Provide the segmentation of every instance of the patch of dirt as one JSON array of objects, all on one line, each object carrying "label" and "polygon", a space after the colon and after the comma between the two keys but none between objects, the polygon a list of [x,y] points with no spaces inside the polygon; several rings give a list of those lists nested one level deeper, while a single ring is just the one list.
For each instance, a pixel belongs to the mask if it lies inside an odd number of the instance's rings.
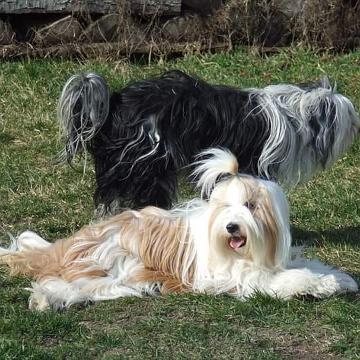
[{"label": "patch of dirt", "polygon": [[[256,334],[253,335],[258,339],[269,339],[274,345],[275,343],[274,351],[286,359],[324,360],[329,359],[342,359],[339,355],[329,352],[330,346],[335,342],[341,339],[341,336],[335,334],[333,330],[324,328],[315,328],[310,325],[306,325],[307,333],[305,334],[290,334],[274,328],[256,328]],[[259,340],[254,340],[255,344]]]}]

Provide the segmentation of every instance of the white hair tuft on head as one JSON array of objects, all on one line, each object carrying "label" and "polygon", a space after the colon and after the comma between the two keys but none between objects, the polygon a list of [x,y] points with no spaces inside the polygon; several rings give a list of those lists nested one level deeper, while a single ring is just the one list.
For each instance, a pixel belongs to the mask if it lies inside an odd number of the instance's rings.
[{"label": "white hair tuft on head", "polygon": [[197,188],[201,188],[201,197],[208,197],[214,187],[219,176],[229,174],[234,176],[238,174],[238,162],[236,158],[229,150],[217,148],[211,148],[200,153],[198,157],[202,159],[194,163],[196,167],[192,174],[192,175],[198,179],[197,184]]}]

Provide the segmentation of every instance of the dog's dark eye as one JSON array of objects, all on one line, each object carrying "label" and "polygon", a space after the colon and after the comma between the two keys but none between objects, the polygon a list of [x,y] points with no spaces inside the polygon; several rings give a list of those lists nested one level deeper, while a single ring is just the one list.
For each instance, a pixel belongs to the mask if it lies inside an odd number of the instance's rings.
[{"label": "dog's dark eye", "polygon": [[250,211],[254,210],[256,206],[253,202],[249,201],[246,201],[244,204],[244,206],[248,208]]}]

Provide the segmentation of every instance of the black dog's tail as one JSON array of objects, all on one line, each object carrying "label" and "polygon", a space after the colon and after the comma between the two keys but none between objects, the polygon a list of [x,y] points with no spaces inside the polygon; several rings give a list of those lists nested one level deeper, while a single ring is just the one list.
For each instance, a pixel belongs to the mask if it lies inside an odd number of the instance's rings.
[{"label": "black dog's tail", "polygon": [[104,79],[100,76],[94,73],[84,73],[86,74],[74,75],[68,80],[63,89],[60,98],[58,106],[58,117],[65,141],[65,148],[61,156],[62,159],[71,162],[76,154],[81,153],[86,149],[86,144],[93,139],[97,132],[104,124],[108,116],[109,111],[110,91]]}]

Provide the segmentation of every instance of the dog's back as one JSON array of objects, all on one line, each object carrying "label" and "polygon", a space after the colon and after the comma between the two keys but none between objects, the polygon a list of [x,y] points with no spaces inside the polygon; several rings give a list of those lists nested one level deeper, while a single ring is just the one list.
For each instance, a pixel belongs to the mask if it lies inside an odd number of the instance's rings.
[{"label": "dog's back", "polygon": [[319,170],[329,167],[352,143],[360,127],[359,118],[351,102],[344,96],[335,92],[328,83],[298,86],[287,84],[271,85],[261,89],[240,90],[232,87],[213,85],[179,71],[170,71],[159,77],[134,82],[118,92],[110,93],[104,80],[96,74],[73,76],[65,86],[60,102],[60,117],[65,129],[67,159],[71,160],[74,155],[86,149],[93,155],[96,174],[95,204],[102,213],[113,213],[124,207],[139,208],[151,205],[169,209],[176,197],[177,177],[178,172],[189,165],[200,152],[211,147],[228,148],[236,155],[242,172],[278,181],[287,188],[308,180]]}]

